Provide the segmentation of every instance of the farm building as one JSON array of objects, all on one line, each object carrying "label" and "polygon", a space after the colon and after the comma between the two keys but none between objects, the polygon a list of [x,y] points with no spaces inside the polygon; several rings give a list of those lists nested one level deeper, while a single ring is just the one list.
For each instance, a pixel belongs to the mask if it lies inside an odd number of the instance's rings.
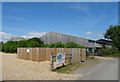
[{"label": "farm building", "polygon": [[102,43],[101,43],[97,41],[83,38],[78,37],[65,34],[58,33],[54,32],[48,32],[48,33],[40,37],[41,40],[46,44],[51,44],[59,42],[63,42],[61,43],[66,44],[69,42],[74,42],[80,45],[86,47],[89,51],[90,49],[90,52],[94,53],[96,50],[101,48],[102,47]]}]

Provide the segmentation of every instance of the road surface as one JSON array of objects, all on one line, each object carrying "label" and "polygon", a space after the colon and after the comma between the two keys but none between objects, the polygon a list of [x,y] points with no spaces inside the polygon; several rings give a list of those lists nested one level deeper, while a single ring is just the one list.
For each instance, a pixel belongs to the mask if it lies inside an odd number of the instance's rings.
[{"label": "road surface", "polygon": [[102,60],[101,63],[89,66],[90,67],[81,68],[74,72],[74,73],[79,74],[79,73],[84,75],[82,76],[84,77],[79,77],[78,80],[118,80],[118,59],[116,58],[107,58],[97,57]]}]

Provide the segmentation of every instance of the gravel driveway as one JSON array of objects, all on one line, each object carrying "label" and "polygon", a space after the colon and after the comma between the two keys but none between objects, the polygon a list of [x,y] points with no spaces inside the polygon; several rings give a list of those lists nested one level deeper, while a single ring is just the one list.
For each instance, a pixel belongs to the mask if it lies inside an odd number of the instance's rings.
[{"label": "gravel driveway", "polygon": [[[2,74],[2,80],[118,80],[118,59],[112,58],[98,57],[96,57],[102,61],[99,63],[94,63],[86,61],[85,63],[88,64],[90,64],[89,67],[87,66],[83,68],[81,68],[77,70],[72,74],[59,74],[55,72],[51,72],[50,69],[50,64],[49,66],[50,62],[48,61],[40,62],[36,62],[27,60],[17,59],[16,56],[18,55],[14,54],[10,54],[0,53],[0,60],[2,56],[2,68],[0,68],[1,71],[2,69],[2,72],[0,71]],[[1,78],[1,74],[0,73],[0,76]]]},{"label": "gravel driveway", "polygon": [[99,57],[95,57],[101,60],[101,63],[97,64],[91,64],[91,66],[83,68],[81,68],[74,72],[76,74],[83,74],[83,77],[76,78],[79,80],[118,80],[118,59],[117,58],[113,58]]},{"label": "gravel driveway", "polygon": [[55,72],[51,72],[50,69],[50,64],[49,66],[50,62],[48,61],[40,62],[36,62],[27,60],[17,59],[16,56],[18,55],[14,54],[8,54],[0,53],[0,55],[2,55],[2,79],[5,80],[73,80],[77,79],[77,76],[82,76],[79,74],[59,74]]}]

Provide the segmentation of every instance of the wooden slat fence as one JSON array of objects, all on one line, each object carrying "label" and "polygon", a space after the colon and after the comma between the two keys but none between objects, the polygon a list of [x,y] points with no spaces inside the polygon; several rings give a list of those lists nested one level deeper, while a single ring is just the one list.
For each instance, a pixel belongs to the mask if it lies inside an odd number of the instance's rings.
[{"label": "wooden slat fence", "polygon": [[[85,48],[17,48],[17,58],[22,59],[36,61],[41,62],[39,61],[43,61],[50,60],[50,55],[51,51],[53,54],[57,54],[58,53],[63,52],[67,54],[72,54],[72,63],[75,63],[86,60],[86,52]],[[27,52],[27,49],[29,49],[29,52]]]}]

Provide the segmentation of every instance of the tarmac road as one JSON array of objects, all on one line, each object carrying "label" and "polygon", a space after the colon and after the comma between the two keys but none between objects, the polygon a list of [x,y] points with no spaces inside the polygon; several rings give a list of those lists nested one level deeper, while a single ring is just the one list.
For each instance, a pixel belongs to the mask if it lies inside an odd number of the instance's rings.
[{"label": "tarmac road", "polygon": [[89,67],[81,68],[76,71],[75,72],[75,73],[79,73],[83,74],[83,77],[79,77],[78,80],[118,80],[118,59],[116,58],[102,58],[101,56],[100,60],[101,58],[102,62],[98,64],[93,65]]}]

